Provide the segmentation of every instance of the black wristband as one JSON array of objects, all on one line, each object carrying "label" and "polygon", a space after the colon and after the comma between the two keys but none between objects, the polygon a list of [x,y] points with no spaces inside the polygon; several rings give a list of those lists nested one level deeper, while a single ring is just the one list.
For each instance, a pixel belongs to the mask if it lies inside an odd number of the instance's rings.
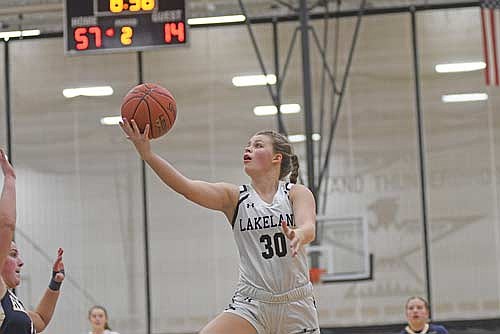
[{"label": "black wristband", "polygon": [[52,290],[55,291],[59,291],[61,286],[62,282],[59,282],[55,281],[55,278],[56,274],[60,272],[61,273],[64,274],[64,270],[59,271],[59,272],[53,271],[52,274],[51,280],[48,287]]}]

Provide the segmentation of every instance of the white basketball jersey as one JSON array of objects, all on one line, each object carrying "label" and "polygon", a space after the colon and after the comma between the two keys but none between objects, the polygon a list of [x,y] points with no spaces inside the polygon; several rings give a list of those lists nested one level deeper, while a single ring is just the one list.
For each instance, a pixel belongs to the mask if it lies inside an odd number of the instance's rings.
[{"label": "white basketball jersey", "polygon": [[280,294],[309,283],[309,277],[307,259],[305,251],[302,247],[296,256],[292,257],[290,243],[283,232],[280,221],[285,221],[289,227],[295,227],[295,221],[289,197],[289,193],[293,184],[280,181],[276,193],[271,204],[264,202],[250,184],[240,186],[240,195],[233,221],[233,231],[240,257],[240,272],[239,285],[244,284],[276,294]]}]

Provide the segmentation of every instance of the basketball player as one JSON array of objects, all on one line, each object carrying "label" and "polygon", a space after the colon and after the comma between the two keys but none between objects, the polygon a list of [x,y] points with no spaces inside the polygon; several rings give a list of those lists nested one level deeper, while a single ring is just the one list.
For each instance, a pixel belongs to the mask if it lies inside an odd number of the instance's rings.
[{"label": "basketball player", "polygon": [[112,331],[108,323],[108,314],[106,309],[102,306],[95,305],[90,308],[88,312],[88,318],[90,322],[92,329],[88,334],[120,334]]},{"label": "basketball player", "polygon": [[429,304],[424,298],[415,296],[409,298],[406,304],[405,308],[408,324],[401,334],[449,334],[445,327],[439,325],[429,324]]},{"label": "basketball player", "polygon": [[[315,239],[315,200],[309,189],[302,185],[295,185],[298,174],[298,161],[287,138],[273,131],[260,131],[252,137],[244,149],[242,157],[245,171],[252,181],[248,184],[239,186],[226,183],[211,183],[188,179],[170,164],[152,151],[149,142],[149,124],[142,134],[134,120],[123,119],[120,124],[128,139],[132,141],[140,156],[170,188],[197,204],[224,213],[232,227],[240,257],[240,277],[235,294],[228,308],[202,329],[201,334],[267,334],[320,333],[317,314],[312,293],[312,286],[309,280],[306,256],[303,246]],[[290,183],[283,181],[290,174]]]},{"label": "basketball player", "polygon": [[35,311],[27,311],[21,302],[11,290],[20,285],[20,272],[24,263],[21,259],[16,244],[12,241],[16,224],[16,204],[15,173],[4,152],[0,148],[0,163],[4,178],[4,182],[0,202],[0,266],[1,270],[0,289],[1,303],[0,314],[0,334],[33,334],[43,331],[51,320],[59,295],[59,290],[64,277],[64,266],[62,261],[63,249],[59,249],[56,261],[53,266],[53,273],[49,286]]}]

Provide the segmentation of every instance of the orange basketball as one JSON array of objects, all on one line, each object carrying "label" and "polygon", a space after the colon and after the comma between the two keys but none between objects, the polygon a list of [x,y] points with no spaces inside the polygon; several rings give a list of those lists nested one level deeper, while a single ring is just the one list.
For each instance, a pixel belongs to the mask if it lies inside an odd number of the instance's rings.
[{"label": "orange basketball", "polygon": [[150,124],[149,138],[157,138],[167,133],[173,125],[176,119],[177,112],[175,99],[168,90],[158,85],[151,83],[146,83],[134,87],[124,96],[121,108],[121,116],[129,121],[134,120],[138,126],[141,132],[144,132],[146,124]]}]

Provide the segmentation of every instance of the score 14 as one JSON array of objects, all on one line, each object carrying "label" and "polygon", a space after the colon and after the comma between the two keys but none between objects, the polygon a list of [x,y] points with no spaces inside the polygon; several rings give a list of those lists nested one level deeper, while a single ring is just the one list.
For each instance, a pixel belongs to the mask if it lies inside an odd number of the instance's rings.
[{"label": "score 14", "polygon": [[165,43],[169,44],[173,42],[173,38],[176,38],[179,43],[183,43],[185,40],[185,27],[183,22],[170,22],[164,24],[164,39]]}]

